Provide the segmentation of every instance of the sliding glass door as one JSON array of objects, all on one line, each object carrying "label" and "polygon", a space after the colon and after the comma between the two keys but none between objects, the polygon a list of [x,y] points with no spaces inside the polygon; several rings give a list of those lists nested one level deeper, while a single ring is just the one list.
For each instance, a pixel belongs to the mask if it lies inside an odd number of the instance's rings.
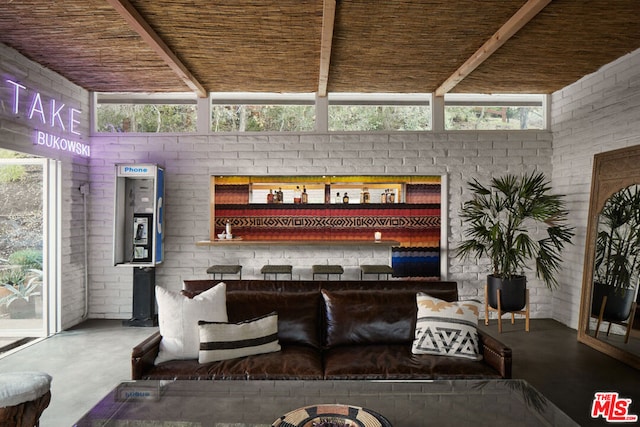
[{"label": "sliding glass door", "polygon": [[56,271],[55,264],[51,262],[51,221],[58,217],[55,213],[57,186],[57,181],[51,169],[57,169],[57,162],[51,160],[31,157],[6,150],[0,150],[0,338],[45,337],[51,332],[50,321],[55,311],[56,293],[51,273]]}]

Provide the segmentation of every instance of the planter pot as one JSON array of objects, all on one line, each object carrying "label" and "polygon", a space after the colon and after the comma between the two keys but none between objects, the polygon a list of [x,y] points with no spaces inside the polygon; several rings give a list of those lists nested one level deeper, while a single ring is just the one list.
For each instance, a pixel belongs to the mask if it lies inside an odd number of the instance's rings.
[{"label": "planter pot", "polygon": [[36,318],[36,308],[35,301],[32,297],[27,301],[23,299],[18,299],[14,301],[9,305],[8,310],[10,318],[15,319],[31,319]]},{"label": "planter pot", "polygon": [[496,290],[501,289],[501,308],[502,312],[510,312],[522,310],[526,304],[526,276],[514,276],[510,279],[502,279],[493,275],[487,275],[488,295],[487,297],[489,305],[496,310],[498,307],[497,295]]},{"label": "planter pot", "polygon": [[603,315],[603,319],[607,321],[620,322],[626,321],[630,314],[634,295],[635,293],[633,289],[627,289],[626,292],[620,289],[616,292],[614,287],[594,281],[592,303],[592,307],[591,311],[593,316],[598,317],[600,312],[603,297],[607,295],[607,301]]}]

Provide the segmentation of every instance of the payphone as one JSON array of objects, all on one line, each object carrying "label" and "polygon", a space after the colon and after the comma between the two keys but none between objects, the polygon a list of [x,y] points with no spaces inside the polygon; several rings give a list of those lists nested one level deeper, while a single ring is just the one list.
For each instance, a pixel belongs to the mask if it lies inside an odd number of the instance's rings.
[{"label": "payphone", "polygon": [[131,262],[135,263],[146,262],[151,262],[153,251],[153,237],[150,231],[150,226],[153,220],[153,214],[147,214],[135,213],[134,215],[133,234],[133,249]]},{"label": "payphone", "polygon": [[164,170],[157,165],[143,164],[118,164],[116,168],[113,262],[115,266],[153,267],[163,262],[163,229]]},{"label": "payphone", "polygon": [[163,229],[164,169],[154,164],[117,164],[116,172],[113,254],[113,262],[116,267],[133,267],[133,317],[126,324],[132,326],[157,326],[157,317],[155,313],[155,267],[163,262]]}]

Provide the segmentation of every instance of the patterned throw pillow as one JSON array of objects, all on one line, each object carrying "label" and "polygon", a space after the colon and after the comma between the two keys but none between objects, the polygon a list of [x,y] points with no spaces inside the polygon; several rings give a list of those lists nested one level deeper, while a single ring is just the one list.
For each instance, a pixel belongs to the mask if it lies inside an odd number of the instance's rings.
[{"label": "patterned throw pillow", "polygon": [[415,337],[412,348],[412,354],[428,354],[452,356],[477,360],[481,360],[482,356],[479,349],[479,340],[477,330],[477,322],[480,304],[478,301],[467,301],[447,302],[419,292],[416,297],[418,309]]},{"label": "patterned throw pillow", "polygon": [[264,316],[242,322],[236,323],[207,322],[203,321],[198,322],[200,340],[199,363],[205,363],[242,357],[253,355],[280,351],[281,347],[278,340],[278,317],[276,312]]}]

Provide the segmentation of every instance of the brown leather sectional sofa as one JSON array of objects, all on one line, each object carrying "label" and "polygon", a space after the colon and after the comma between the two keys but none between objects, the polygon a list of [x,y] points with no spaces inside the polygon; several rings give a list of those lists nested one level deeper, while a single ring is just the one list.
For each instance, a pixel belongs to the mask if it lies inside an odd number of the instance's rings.
[{"label": "brown leather sectional sofa", "polygon": [[[227,306],[229,322],[237,322],[257,317],[274,311],[278,312],[278,336],[282,351],[202,364],[195,360],[175,360],[154,365],[161,338],[159,333],[154,334],[134,348],[132,354],[132,379],[177,379],[200,380],[205,379],[280,380],[284,379],[301,380],[343,379],[392,380],[494,378],[511,378],[512,350],[492,337],[479,331],[483,359],[478,361],[456,357],[412,354],[411,349],[416,321],[416,292],[423,292],[447,301],[458,301],[457,283],[451,282],[416,281],[411,280],[365,281],[317,281],[225,280],[227,287]],[[213,280],[193,280],[184,282],[183,294],[193,296],[219,283]]]}]

